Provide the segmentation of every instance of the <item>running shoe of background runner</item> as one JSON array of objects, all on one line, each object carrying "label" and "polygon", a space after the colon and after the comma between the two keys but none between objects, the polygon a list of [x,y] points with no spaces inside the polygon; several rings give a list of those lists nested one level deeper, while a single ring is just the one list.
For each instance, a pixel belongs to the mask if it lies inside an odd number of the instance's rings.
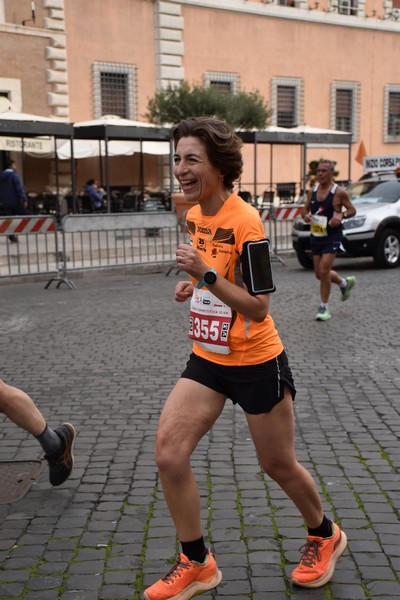
[{"label": "running shoe of background runner", "polygon": [[328,309],[328,308],[320,306],[317,313],[316,318],[317,321],[325,321],[331,318],[331,315]]},{"label": "running shoe of background runner", "polygon": [[345,301],[350,297],[351,291],[354,286],[356,282],[356,278],[353,276],[349,276],[344,279],[347,281],[347,286],[343,289],[340,291],[342,292],[341,299],[343,301]]}]

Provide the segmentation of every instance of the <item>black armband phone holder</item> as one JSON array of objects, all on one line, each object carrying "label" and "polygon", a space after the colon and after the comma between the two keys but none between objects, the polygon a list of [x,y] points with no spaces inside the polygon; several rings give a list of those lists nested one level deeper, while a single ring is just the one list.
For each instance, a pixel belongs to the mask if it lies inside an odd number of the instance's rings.
[{"label": "black armband phone holder", "polygon": [[253,295],[265,294],[274,292],[276,288],[274,284],[270,257],[269,242],[268,238],[257,241],[248,241],[244,243],[242,253],[240,256],[241,260],[243,280],[250,294]]}]

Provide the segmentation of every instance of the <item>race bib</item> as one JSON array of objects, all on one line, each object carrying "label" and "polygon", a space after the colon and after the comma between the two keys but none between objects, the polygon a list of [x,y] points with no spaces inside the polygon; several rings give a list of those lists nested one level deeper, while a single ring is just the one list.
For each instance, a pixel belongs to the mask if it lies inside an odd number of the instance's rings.
[{"label": "race bib", "polygon": [[199,289],[195,288],[190,305],[190,313],[188,337],[196,342],[205,350],[221,354],[230,354],[230,349],[228,343],[228,338],[232,320],[232,309],[215,296],[207,289]]},{"label": "race bib", "polygon": [[313,213],[311,223],[311,235],[318,237],[327,236],[327,228],[328,220],[326,216],[317,215]]}]

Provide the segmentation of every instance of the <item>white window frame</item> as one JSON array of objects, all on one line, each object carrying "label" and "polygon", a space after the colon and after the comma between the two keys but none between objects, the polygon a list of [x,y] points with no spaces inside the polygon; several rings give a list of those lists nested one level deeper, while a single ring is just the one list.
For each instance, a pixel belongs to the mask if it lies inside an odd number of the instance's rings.
[{"label": "white window frame", "polygon": [[93,65],[92,69],[93,79],[93,111],[95,119],[102,116],[101,79],[101,73],[105,72],[112,73],[119,73],[126,74],[128,82],[127,89],[128,98],[127,99],[128,114],[126,118],[134,120],[136,119],[136,108],[137,104],[136,97],[137,90],[136,79],[136,66],[132,64],[103,62],[101,61],[96,61]]},{"label": "white window frame", "polygon": [[214,81],[224,83],[229,82],[231,85],[231,90],[233,94],[237,93],[239,90],[240,82],[239,73],[220,72],[208,71],[204,73],[204,85],[206,88],[211,86],[211,82]]},{"label": "white window frame", "polygon": [[358,14],[359,8],[359,4],[358,0],[338,0],[338,13],[343,15],[352,16],[357,16]]},{"label": "white window frame", "polygon": [[304,83],[302,78],[284,77],[273,77],[271,83],[271,107],[273,112],[272,115],[272,125],[277,126],[278,108],[278,87],[283,86],[293,87],[295,90],[295,126],[303,125],[303,107]]},{"label": "white window frame", "polygon": [[360,103],[360,82],[338,81],[333,81],[331,85],[331,96],[330,119],[330,128],[336,131],[336,94],[337,90],[352,90],[352,104],[351,127],[352,141],[353,143],[359,140]]},{"label": "white window frame", "polygon": [[22,88],[21,79],[7,78],[0,77],[0,91],[7,94],[9,100],[17,112],[22,112]]},{"label": "white window frame", "polygon": [[384,86],[384,110],[383,121],[384,133],[383,137],[385,143],[400,143],[400,135],[388,135],[389,111],[389,96],[391,92],[400,93],[400,85],[389,84]]}]

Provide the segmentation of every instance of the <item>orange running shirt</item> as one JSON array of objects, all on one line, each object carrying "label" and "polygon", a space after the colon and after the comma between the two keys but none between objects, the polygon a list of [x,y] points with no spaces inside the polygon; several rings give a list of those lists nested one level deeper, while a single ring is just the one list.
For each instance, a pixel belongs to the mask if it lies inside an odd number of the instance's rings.
[{"label": "orange running shirt", "polygon": [[[244,242],[265,239],[264,229],[257,210],[233,193],[225,202],[217,214],[213,216],[203,216],[199,204],[192,207],[187,214],[186,223],[192,246],[200,252],[204,261],[220,275],[226,278],[233,283],[243,287],[243,283],[240,268],[240,256]],[[229,335],[230,354],[218,354],[205,350],[195,342],[192,348],[195,354],[205,359],[219,364],[231,366],[242,366],[262,363],[278,356],[283,350],[283,346],[276,329],[272,317],[268,314],[263,323],[257,323],[239,313],[233,313],[233,322]],[[195,286],[197,281],[193,280]]]}]

